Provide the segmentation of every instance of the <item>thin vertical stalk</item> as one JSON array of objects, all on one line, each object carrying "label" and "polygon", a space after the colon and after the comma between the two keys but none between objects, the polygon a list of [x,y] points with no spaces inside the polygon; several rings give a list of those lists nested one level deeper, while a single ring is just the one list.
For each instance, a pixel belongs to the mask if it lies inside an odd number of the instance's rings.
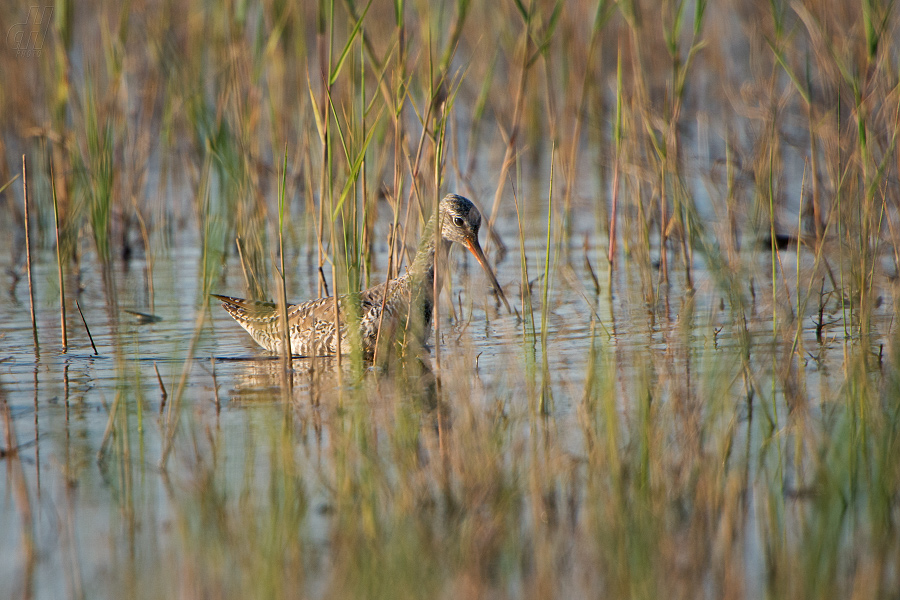
[{"label": "thin vertical stalk", "polygon": [[[361,219],[362,229],[361,236],[358,240],[356,252],[358,258],[356,260],[358,268],[362,269],[363,288],[368,288],[370,284],[371,256],[372,243],[369,229],[367,171],[366,151],[364,148],[360,169],[360,177]],[[359,96],[360,102],[361,140],[366,138],[367,123],[365,71],[364,43],[360,43],[359,70],[360,92]],[[353,231],[358,231],[355,226]]]},{"label": "thin vertical stalk", "polygon": [[394,133],[393,143],[394,147],[393,189],[392,218],[388,241],[388,262],[385,280],[385,287],[379,319],[373,356],[373,363],[378,364],[379,352],[386,301],[390,294],[391,281],[394,276],[395,264],[401,262],[395,258],[398,235],[399,212],[403,194],[403,184],[401,152],[401,145],[403,138],[403,129],[402,108],[405,103],[405,95],[403,91],[405,84],[405,26],[403,0],[395,0],[394,4],[397,29],[398,48],[397,55],[397,65],[394,70],[395,76],[395,100],[391,115],[393,123]]},{"label": "thin vertical stalk", "polygon": [[[566,186],[564,201],[566,220],[566,230],[568,231],[570,224],[571,200],[575,186],[579,145],[590,87],[592,82],[591,71],[595,57],[598,62],[602,64],[602,47],[598,48],[599,32],[613,13],[608,9],[606,0],[599,0],[587,48],[580,93],[577,101],[573,126],[568,155],[568,162],[566,180],[570,183]],[[600,195],[605,201],[605,194]]]},{"label": "thin vertical stalk", "polygon": [[436,122],[438,126],[435,153],[434,176],[434,203],[433,214],[436,215],[433,232],[424,232],[424,235],[433,235],[435,247],[435,259],[433,285],[433,314],[435,365],[438,381],[440,381],[440,312],[439,308],[440,296],[440,284],[441,270],[445,265],[439,263],[445,258],[440,250],[443,246],[440,231],[441,224],[440,207],[440,194],[443,151],[446,129],[446,107],[442,105]]},{"label": "thin vertical stalk", "polygon": [[36,353],[40,352],[34,304],[32,267],[30,248],[29,211],[28,204],[26,155],[22,154],[23,191],[24,217],[26,253],[26,267],[27,271],[30,305],[30,310],[32,325],[34,344]]},{"label": "thin vertical stalk", "polygon": [[668,284],[669,280],[668,271],[668,256],[667,249],[668,227],[668,221],[667,176],[667,155],[665,155],[660,162],[659,182],[660,190],[659,211],[660,209],[660,227],[659,225],[660,245],[659,268],[661,284]]},{"label": "thin vertical stalk", "polygon": [[193,365],[197,344],[204,329],[207,313],[206,305],[201,309],[196,321],[194,330],[188,348],[186,357],[178,383],[175,389],[172,401],[169,405],[167,413],[163,419],[162,428],[164,436],[162,443],[162,450],[158,465],[160,469],[165,470],[170,453],[173,447],[174,438],[176,434],[181,414],[181,401]]},{"label": "thin vertical stalk", "polygon": [[67,352],[67,330],[66,317],[65,294],[65,282],[63,274],[59,230],[59,217],[58,202],[52,158],[50,156],[50,175],[54,214],[56,252],[58,271],[58,277],[60,292],[60,316],[62,347],[63,352]]},{"label": "thin vertical stalk", "polygon": [[614,133],[615,149],[614,172],[613,178],[612,201],[610,217],[609,246],[607,257],[610,276],[610,294],[612,294],[612,273],[614,266],[616,247],[617,223],[617,208],[619,192],[619,179],[621,152],[622,128],[622,52],[620,48],[617,63],[616,116]]},{"label": "thin vertical stalk", "polygon": [[[336,364],[338,374],[342,372],[341,340],[338,292],[337,265],[337,245],[334,218],[332,167],[333,156],[329,128],[331,117],[329,113],[329,104],[331,100],[331,91],[333,74],[334,22],[334,0],[329,0],[329,21],[328,64],[327,79],[325,83],[325,95],[323,99],[324,125],[324,133],[325,167],[327,175],[327,196],[329,200],[329,213],[331,217],[331,232],[333,304],[336,347]],[[320,197],[320,206],[324,204],[324,199]],[[342,404],[342,396],[339,396],[339,403]],[[338,389],[340,394],[340,385]]]},{"label": "thin vertical stalk", "polygon": [[283,400],[287,401],[292,398],[292,386],[293,382],[292,367],[292,354],[287,306],[286,277],[283,234],[285,210],[287,155],[287,144],[285,144],[282,166],[282,176],[279,183],[278,205],[279,241],[279,257],[280,261],[279,278],[279,318],[281,322],[280,328],[282,347],[281,357],[282,367],[281,373],[282,377],[282,392]]},{"label": "thin vertical stalk", "polygon": [[[804,355],[802,350],[803,346],[802,334],[803,314],[803,307],[801,303],[801,291],[802,287],[801,276],[801,267],[800,236],[802,232],[803,206],[803,190],[805,186],[806,170],[804,170],[803,178],[801,180],[798,211],[798,245],[796,255],[796,271],[795,278],[797,317],[797,326],[796,339],[799,344],[799,351],[798,358]],[[818,256],[818,243],[815,247],[817,258]],[[808,300],[808,291],[806,298]]]},{"label": "thin vertical stalk", "polygon": [[522,327],[522,336],[528,386],[528,407],[532,406],[534,384],[535,340],[535,327],[531,288],[529,284],[529,279],[525,246],[525,234],[522,219],[523,209],[520,209],[516,187],[512,186],[513,197],[517,218],[521,267],[521,282],[523,315],[521,319]]},{"label": "thin vertical stalk", "polygon": [[[320,173],[319,192],[319,205],[317,229],[318,257],[318,266],[321,273],[325,261],[324,248],[324,200],[326,195],[330,195],[331,158],[330,145],[330,127],[329,100],[331,88],[331,77],[333,56],[334,16],[334,0],[320,0],[318,12],[317,34],[319,47],[318,51],[320,62],[320,75],[323,87],[321,105],[318,109],[320,113],[320,138],[322,150],[322,161]],[[320,298],[323,294],[324,278],[318,278],[318,294]],[[327,47],[326,46],[326,27],[328,28]],[[326,17],[326,2],[329,10]]]},{"label": "thin vertical stalk", "polygon": [[[440,192],[441,188],[447,123],[447,115],[453,102],[454,93],[452,92],[441,98],[436,108],[435,133],[434,172],[434,232],[424,232],[424,235],[434,235],[435,257],[433,285],[433,308],[432,313],[434,332],[435,370],[439,386],[441,381],[440,360],[440,296],[439,292],[442,273],[441,269],[446,265],[440,263],[446,260],[447,256],[441,252],[443,245],[441,239]],[[430,105],[434,106],[445,85],[445,73],[441,72],[437,87],[432,87],[430,95]],[[431,73],[430,81],[435,82],[435,74]]]},{"label": "thin vertical stalk", "polygon": [[768,202],[770,226],[771,254],[772,313],[772,319],[773,345],[776,341],[777,337],[777,256],[778,250],[776,240],[774,206],[774,135],[774,130],[770,142],[768,166]]},{"label": "thin vertical stalk", "polygon": [[80,315],[86,331],[88,335],[94,354],[99,356],[99,352],[98,352],[88,326],[85,318],[79,304],[77,298],[75,301],[76,307]]},{"label": "thin vertical stalk", "polygon": [[[337,250],[335,247],[331,263],[332,269],[332,282],[334,290],[333,299],[333,314],[335,329],[335,350],[337,372],[342,373],[342,357],[341,347],[342,343],[341,334],[341,323],[340,319],[338,286],[337,271],[337,256],[336,254]],[[332,220],[332,240],[336,239]]]},{"label": "thin vertical stalk", "polygon": [[[776,137],[775,124],[776,120],[772,117],[772,129],[770,133],[768,164],[768,176],[767,187],[769,210],[771,249],[772,321],[772,367],[771,398],[773,437],[778,434],[779,426],[777,399],[777,384],[778,362],[777,347],[778,327],[777,304],[777,279],[778,249],[776,244],[774,203],[775,199],[775,143]],[[775,442],[778,455],[777,467],[782,489],[783,485],[782,442],[776,438]]]},{"label": "thin vertical stalk", "polygon": [[[489,230],[493,231],[499,212],[499,207],[508,171],[514,160],[517,160],[516,153],[517,140],[520,128],[521,117],[525,104],[525,93],[530,65],[530,53],[532,34],[532,18],[534,14],[534,2],[532,2],[529,10],[525,11],[523,4],[518,4],[525,23],[525,28],[521,33],[522,59],[518,83],[515,96],[513,117],[510,126],[505,154],[498,179],[498,184],[490,216],[487,222]],[[495,239],[490,236],[486,241],[486,245]]]},{"label": "thin vertical stalk", "polygon": [[555,144],[551,147],[550,180],[548,198],[546,247],[545,254],[545,264],[543,281],[541,315],[542,324],[541,329],[542,364],[542,386],[539,407],[539,414],[544,415],[549,414],[549,404],[552,400],[549,381],[550,375],[549,362],[547,354],[549,307],[548,303],[550,282],[550,251],[552,235],[552,225],[553,169],[555,154]]}]

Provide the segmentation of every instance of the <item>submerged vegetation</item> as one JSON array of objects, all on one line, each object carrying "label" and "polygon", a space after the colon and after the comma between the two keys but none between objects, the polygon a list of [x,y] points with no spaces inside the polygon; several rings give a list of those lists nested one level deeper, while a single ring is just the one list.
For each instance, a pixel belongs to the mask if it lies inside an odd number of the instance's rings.
[{"label": "submerged vegetation", "polygon": [[[0,231],[8,243],[0,256],[8,282],[0,309],[0,597],[369,598],[477,597],[888,598],[900,595],[900,348],[897,344],[900,84],[896,5],[879,1],[533,0],[432,2],[127,2],[122,4],[60,0],[45,9],[7,4],[0,11],[10,29],[0,55]],[[374,367],[357,352],[342,357],[262,358],[208,294],[223,293],[281,303],[360,290],[405,272],[427,219],[447,191],[473,198],[484,215],[482,241],[516,314],[501,310],[484,279],[459,256],[436,302],[431,355]]]}]

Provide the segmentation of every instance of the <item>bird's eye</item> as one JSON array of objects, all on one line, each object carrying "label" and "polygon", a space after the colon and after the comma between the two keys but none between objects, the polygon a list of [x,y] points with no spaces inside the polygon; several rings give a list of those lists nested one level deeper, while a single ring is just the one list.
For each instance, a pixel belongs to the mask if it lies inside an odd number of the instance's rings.
[{"label": "bird's eye", "polygon": [[454,217],[453,221],[456,227],[463,227],[464,222],[462,218],[457,216],[458,217]]}]

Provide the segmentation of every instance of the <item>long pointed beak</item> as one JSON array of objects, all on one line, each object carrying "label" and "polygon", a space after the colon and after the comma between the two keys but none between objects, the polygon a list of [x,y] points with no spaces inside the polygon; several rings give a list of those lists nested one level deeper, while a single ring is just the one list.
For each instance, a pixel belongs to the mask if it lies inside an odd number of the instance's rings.
[{"label": "long pointed beak", "polygon": [[486,258],[481,248],[477,238],[470,238],[466,240],[466,245],[469,250],[475,257],[480,264],[487,275],[493,287],[503,302],[510,314],[513,312],[497,279],[488,263]]}]

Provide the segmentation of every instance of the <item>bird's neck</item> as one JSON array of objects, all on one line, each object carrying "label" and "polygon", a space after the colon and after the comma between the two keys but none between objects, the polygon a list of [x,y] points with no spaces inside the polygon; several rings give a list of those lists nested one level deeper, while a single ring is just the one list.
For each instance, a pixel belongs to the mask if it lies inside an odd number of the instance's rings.
[{"label": "bird's neck", "polygon": [[[439,251],[442,260],[446,257],[452,243],[439,236],[440,242],[436,244],[435,225],[435,215],[433,215],[423,230],[423,236],[412,264],[409,269],[410,278],[430,292],[434,289],[435,265],[435,258]],[[441,281],[439,276],[438,281],[438,289],[440,289]]]}]

